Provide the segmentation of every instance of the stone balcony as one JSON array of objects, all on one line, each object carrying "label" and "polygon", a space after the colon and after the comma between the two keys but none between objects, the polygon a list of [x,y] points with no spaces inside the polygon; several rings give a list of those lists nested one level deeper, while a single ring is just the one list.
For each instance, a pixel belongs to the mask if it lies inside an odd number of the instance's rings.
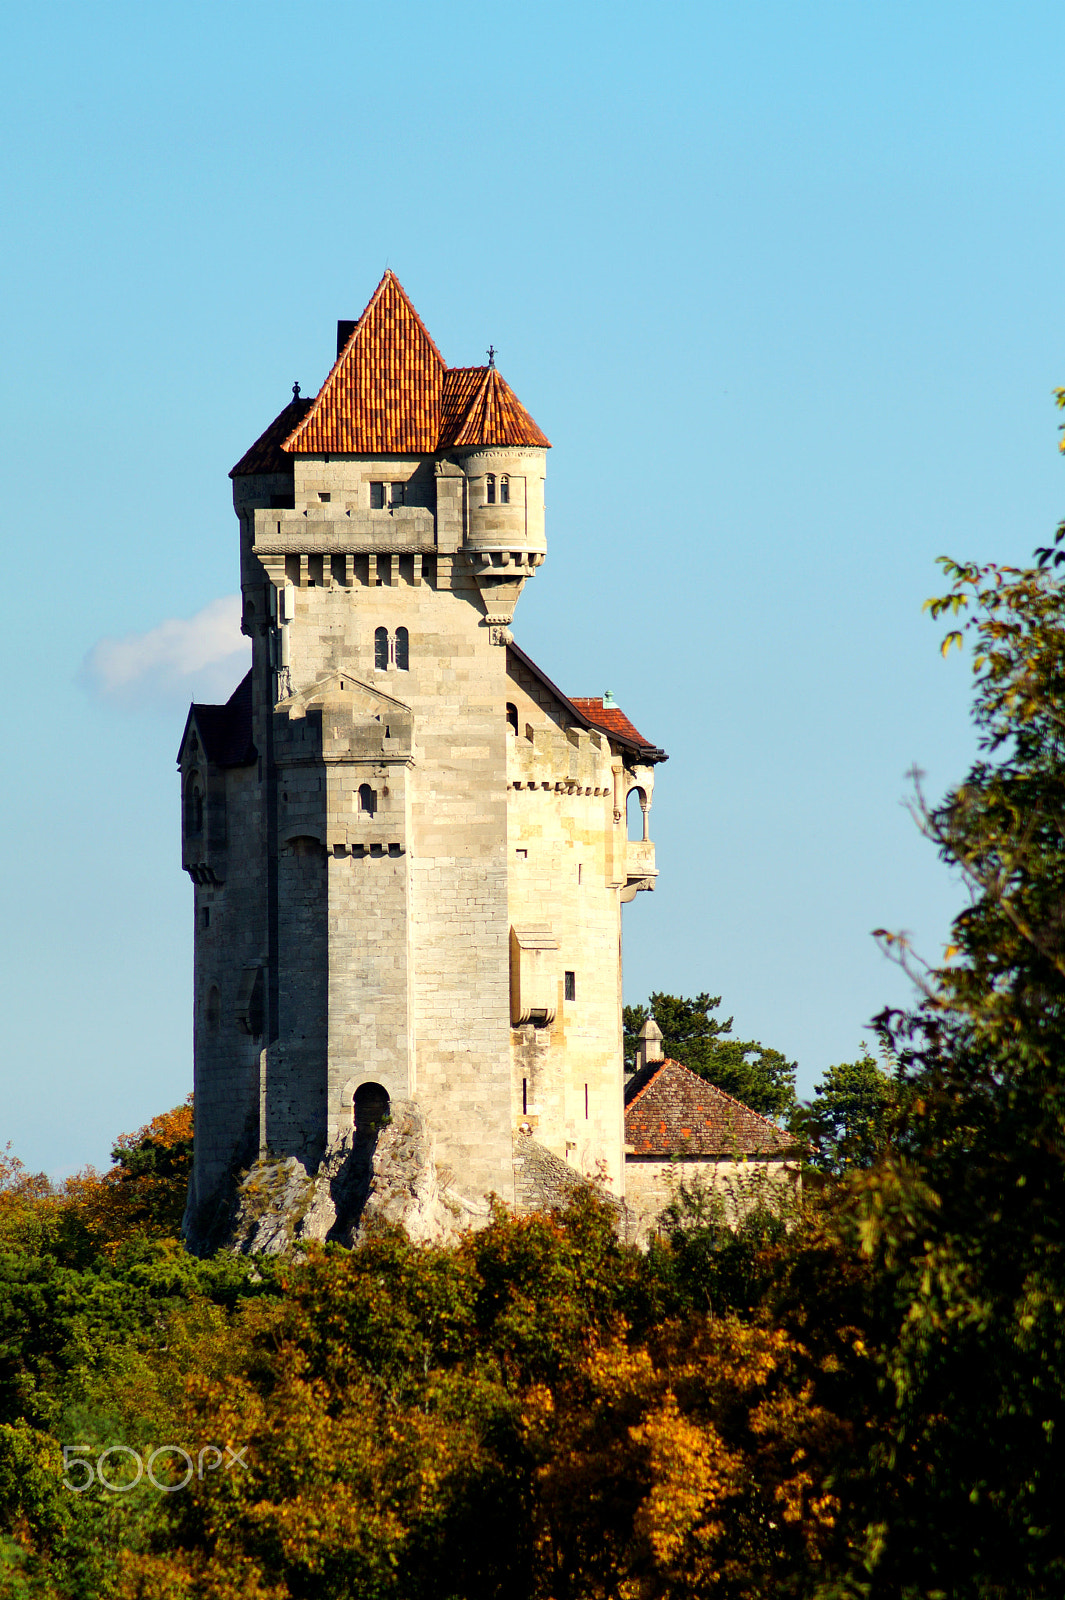
[{"label": "stone balcony", "polygon": [[639,891],[654,890],[657,873],[654,843],[649,840],[634,841],[630,839],[627,843],[626,866],[626,882],[621,891],[621,898],[623,902],[631,901]]}]

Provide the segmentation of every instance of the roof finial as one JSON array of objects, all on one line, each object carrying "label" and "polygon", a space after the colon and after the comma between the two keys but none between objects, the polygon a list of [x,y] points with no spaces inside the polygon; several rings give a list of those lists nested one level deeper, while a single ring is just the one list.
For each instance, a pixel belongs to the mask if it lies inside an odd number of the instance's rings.
[{"label": "roof finial", "polygon": [[490,345],[488,348],[487,353],[489,360],[489,366],[494,369],[495,366],[495,359],[496,351],[494,346]]},{"label": "roof finial", "polygon": [[300,385],[298,382],[294,382],[292,387],[293,399],[300,399]]}]

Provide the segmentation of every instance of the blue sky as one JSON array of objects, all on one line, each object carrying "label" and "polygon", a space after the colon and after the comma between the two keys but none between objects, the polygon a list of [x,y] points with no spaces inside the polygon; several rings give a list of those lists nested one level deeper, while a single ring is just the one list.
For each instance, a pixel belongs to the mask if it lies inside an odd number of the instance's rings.
[{"label": "blue sky", "polygon": [[870,939],[872,927],[905,928],[934,960],[960,893],[906,813],[907,771],[916,762],[936,796],[972,759],[967,664],[938,657],[938,629],[920,614],[941,553],[1018,562],[1052,531],[1065,506],[1051,389],[1065,382],[1061,85],[1065,14],[1052,4],[553,4],[524,8],[471,5],[43,3],[8,15],[0,69],[2,354],[7,776],[0,799],[3,1132],[26,1162],[56,1172],[105,1161],[112,1137],[176,1103],[191,1085],[191,888],[180,872],[175,754],[189,698],[222,696],[241,673],[227,646],[238,553],[226,471],[286,401],[294,379],[313,392],[329,368],[337,317],[356,317],[388,264],[398,273],[449,363],[476,363],[494,342],[501,370],[550,437],[547,561],[518,607],[515,637],[572,694],[612,691],[643,733],[668,749],[653,812],[661,882],[626,909],[626,994],[720,992],[738,1030],[797,1056],[805,1092],[827,1064],[857,1055],[870,1014],[910,992]]}]

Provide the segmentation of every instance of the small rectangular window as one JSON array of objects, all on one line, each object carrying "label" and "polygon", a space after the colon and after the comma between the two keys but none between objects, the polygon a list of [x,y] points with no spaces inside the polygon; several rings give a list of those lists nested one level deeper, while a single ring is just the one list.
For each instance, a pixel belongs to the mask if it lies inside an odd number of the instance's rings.
[{"label": "small rectangular window", "polygon": [[516,849],[516,856],[520,859],[527,859],[527,849],[520,847]]},{"label": "small rectangular window", "polygon": [[205,905],[202,909],[202,926],[205,928],[209,927],[210,923],[210,907]]},{"label": "small rectangular window", "polygon": [[402,506],[405,502],[405,483],[401,482],[393,482],[390,487],[391,489],[391,506]]},{"label": "small rectangular window", "polygon": [[369,487],[370,489],[370,505],[371,509],[385,509],[385,485],[381,482],[371,482]]},{"label": "small rectangular window", "polygon": [[564,977],[564,996],[567,1001],[575,1001],[575,972],[571,971],[566,971]]},{"label": "small rectangular window", "polygon": [[325,503],[331,502],[331,492],[319,492],[318,497],[320,502]]}]

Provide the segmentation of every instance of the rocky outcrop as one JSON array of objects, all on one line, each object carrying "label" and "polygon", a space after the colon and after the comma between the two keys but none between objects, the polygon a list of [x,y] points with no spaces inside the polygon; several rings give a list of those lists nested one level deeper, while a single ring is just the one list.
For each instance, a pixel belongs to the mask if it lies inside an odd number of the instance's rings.
[{"label": "rocky outcrop", "polygon": [[435,1144],[424,1113],[413,1100],[393,1101],[389,1117],[367,1135],[347,1134],[329,1150],[314,1173],[297,1158],[258,1158],[241,1177],[221,1244],[240,1252],[278,1254],[309,1240],[328,1241],[351,1246],[377,1225],[399,1226],[413,1242],[450,1242],[488,1218],[489,1206],[452,1192],[441,1179],[435,1160]]}]

